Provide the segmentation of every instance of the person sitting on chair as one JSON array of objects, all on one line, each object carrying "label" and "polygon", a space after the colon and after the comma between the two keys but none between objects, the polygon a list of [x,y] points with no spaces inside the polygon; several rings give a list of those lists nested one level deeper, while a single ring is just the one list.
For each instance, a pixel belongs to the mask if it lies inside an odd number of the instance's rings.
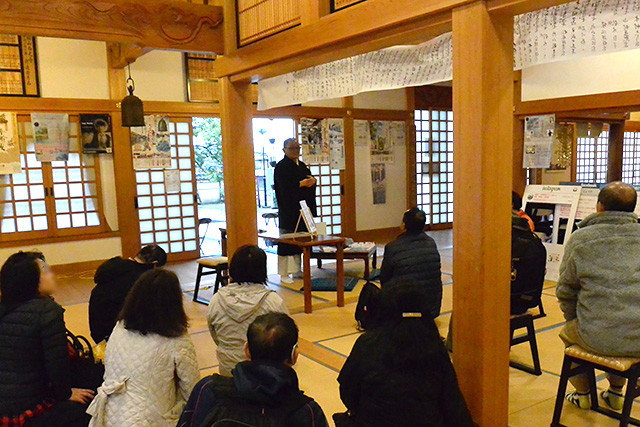
[{"label": "person sitting on chair", "polygon": [[[640,258],[640,225],[634,211],[637,200],[637,194],[634,188],[620,182],[613,182],[602,189],[598,196],[597,211],[583,220],[567,242],[556,290],[556,294],[567,322],[559,335],[566,346],[577,345],[593,353],[608,356],[640,358]],[[584,409],[590,408],[589,386],[587,375],[577,375],[570,379],[576,389],[565,397],[573,404]],[[608,374],[610,388],[601,394],[606,403],[614,409],[621,410],[624,399],[621,393],[626,379]]]},{"label": "person sitting on chair", "polygon": [[133,286],[143,273],[155,267],[161,267],[166,264],[167,254],[160,246],[153,244],[143,247],[135,257],[126,259],[122,257],[114,257],[103,263],[97,270],[94,277],[95,286],[91,293],[89,304],[89,320],[91,335],[95,343],[108,339],[116,323],[118,315],[123,307],[125,299]]},{"label": "person sitting on chair", "polygon": [[292,368],[298,357],[298,329],[294,321],[287,314],[270,312],[257,317],[248,328],[245,350],[247,360],[238,364],[233,371],[233,379],[216,374],[203,378],[195,387],[177,425],[181,427],[212,426],[223,420],[229,425],[272,425],[296,427],[328,427],[324,413],[317,403],[300,391],[296,373]]},{"label": "person sitting on chair", "polygon": [[383,288],[392,281],[399,279],[410,279],[419,285],[423,286],[428,293],[430,312],[433,318],[438,317],[440,313],[442,294],[441,263],[439,253],[435,241],[424,232],[426,221],[426,213],[416,207],[405,212],[402,225],[402,234],[394,241],[386,245],[380,273],[380,283]]}]

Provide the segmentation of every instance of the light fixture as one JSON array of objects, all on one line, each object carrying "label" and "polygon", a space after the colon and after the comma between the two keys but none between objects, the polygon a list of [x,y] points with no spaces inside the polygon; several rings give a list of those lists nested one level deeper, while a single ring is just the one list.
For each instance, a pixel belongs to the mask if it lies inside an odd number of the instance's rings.
[{"label": "light fixture", "polygon": [[131,77],[130,69],[130,65],[128,65],[128,69],[129,75],[126,81],[127,89],[129,93],[121,102],[122,127],[140,127],[145,126],[143,104],[141,100],[133,94],[135,89],[135,85],[134,81]]}]

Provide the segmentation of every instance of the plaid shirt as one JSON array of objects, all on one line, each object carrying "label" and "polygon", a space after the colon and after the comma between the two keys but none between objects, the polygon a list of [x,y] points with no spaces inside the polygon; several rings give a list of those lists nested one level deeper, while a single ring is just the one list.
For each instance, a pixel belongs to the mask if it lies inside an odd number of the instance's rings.
[{"label": "plaid shirt", "polygon": [[54,405],[46,401],[36,406],[36,408],[32,410],[28,410],[19,416],[11,417],[4,416],[0,417],[0,427],[23,427],[25,423],[28,419],[34,418],[42,415]]}]

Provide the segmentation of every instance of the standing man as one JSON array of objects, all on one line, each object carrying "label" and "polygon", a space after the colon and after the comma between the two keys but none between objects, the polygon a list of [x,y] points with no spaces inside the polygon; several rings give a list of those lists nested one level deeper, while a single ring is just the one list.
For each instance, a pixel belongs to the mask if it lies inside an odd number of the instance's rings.
[{"label": "standing man", "polygon": [[[279,210],[279,228],[284,231],[289,232],[295,231],[300,213],[300,201],[305,201],[315,218],[317,211],[315,195],[316,191],[316,180],[312,175],[310,170],[300,159],[300,145],[296,139],[291,138],[284,141],[284,149],[285,157],[275,166],[274,176],[275,192]],[[290,275],[301,272],[301,249],[290,245],[278,245],[278,254],[279,258],[278,271],[281,278],[281,283],[293,283]],[[305,223],[301,220],[297,231],[307,231]]]}]

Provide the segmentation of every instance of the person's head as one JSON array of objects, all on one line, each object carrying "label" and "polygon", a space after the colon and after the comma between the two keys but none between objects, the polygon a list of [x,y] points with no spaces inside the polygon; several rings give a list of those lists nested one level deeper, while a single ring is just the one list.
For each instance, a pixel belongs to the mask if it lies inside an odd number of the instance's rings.
[{"label": "person's head", "polygon": [[7,306],[18,305],[44,295],[51,295],[55,290],[56,286],[54,274],[46,263],[44,255],[40,252],[35,251],[23,252],[21,251],[10,256],[6,261],[0,271],[0,292],[2,304]]},{"label": "person's head", "polygon": [[246,356],[253,361],[265,361],[278,363],[282,363],[288,366],[292,366],[297,362],[298,354],[298,329],[293,319],[284,313],[271,312],[266,314],[259,316],[252,322],[248,329],[247,335]]},{"label": "person's head", "polygon": [[603,188],[600,192],[598,197],[597,208],[598,212],[610,211],[629,212],[634,212],[637,200],[637,193],[635,189],[629,185],[621,182],[612,182]]},{"label": "person's head", "polygon": [[437,328],[433,319],[432,310],[427,290],[410,279],[399,279],[382,288],[377,298],[378,302],[375,315],[379,328],[373,331],[384,335],[384,360],[392,366],[402,369],[411,369],[422,365],[429,364],[434,353],[443,350],[443,345]]},{"label": "person's head", "polygon": [[158,245],[154,244],[150,244],[142,248],[135,258],[138,263],[152,265],[156,267],[161,267],[165,265],[167,261],[167,255],[163,248]]},{"label": "person's head", "polygon": [[520,211],[522,208],[522,198],[517,192],[513,191],[512,192],[512,210],[515,211]]},{"label": "person's head", "polygon": [[251,245],[245,245],[236,250],[230,261],[229,268],[229,274],[234,283],[267,283],[267,257],[265,252],[257,246]]},{"label": "person's head", "polygon": [[178,278],[175,273],[162,269],[151,269],[143,274],[134,285],[127,297],[119,317],[124,323],[126,329],[139,332],[144,335],[152,333],[167,337],[179,337],[187,332],[188,320],[184,309],[181,288]]},{"label": "person's head", "polygon": [[426,216],[425,212],[416,207],[408,210],[404,213],[402,226],[403,230],[410,234],[418,234],[424,232],[426,221]]},{"label": "person's head", "polygon": [[298,142],[295,138],[289,138],[284,141],[283,149],[285,156],[293,160],[299,159],[300,155],[300,146]]}]

